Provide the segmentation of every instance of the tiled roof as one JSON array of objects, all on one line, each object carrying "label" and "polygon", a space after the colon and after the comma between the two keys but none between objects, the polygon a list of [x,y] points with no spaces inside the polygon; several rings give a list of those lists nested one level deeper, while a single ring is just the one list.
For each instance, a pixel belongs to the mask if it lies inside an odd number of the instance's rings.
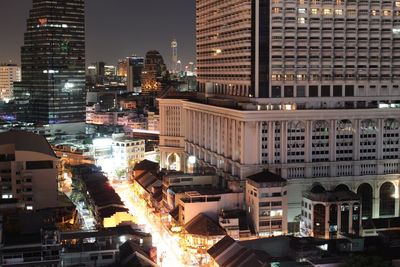
[{"label": "tiled roof", "polygon": [[202,213],[200,213],[185,225],[185,229],[188,233],[193,235],[210,236],[218,236],[225,235],[226,233],[224,229],[219,226],[220,225],[206,215]]}]

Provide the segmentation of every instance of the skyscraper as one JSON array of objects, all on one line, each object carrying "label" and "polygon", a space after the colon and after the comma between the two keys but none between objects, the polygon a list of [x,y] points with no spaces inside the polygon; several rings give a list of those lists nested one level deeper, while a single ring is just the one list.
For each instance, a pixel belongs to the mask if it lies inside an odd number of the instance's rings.
[{"label": "skyscraper", "polygon": [[84,0],[59,0],[55,1],[33,0],[33,5],[27,20],[27,30],[24,36],[24,44],[21,50],[22,80],[15,89],[17,102],[21,104],[19,114],[20,119],[24,121],[47,125],[69,126],[82,124],[85,120],[85,23]]},{"label": "skyscraper", "polygon": [[[196,0],[197,32],[197,62],[198,84],[201,98],[194,101],[174,99],[160,99],[161,130],[160,135],[161,167],[168,168],[168,159],[172,155],[178,158],[184,169],[189,157],[195,157],[198,164],[214,168],[226,181],[227,186],[235,190],[243,190],[244,179],[264,169],[268,169],[288,180],[288,223],[293,223],[297,215],[301,214],[302,192],[328,190],[351,190],[361,198],[363,218],[395,217],[400,215],[399,187],[400,159],[400,66],[396,61],[400,55],[400,1],[377,2],[371,1],[304,1]],[[342,205],[338,209],[345,210],[350,208]],[[257,223],[264,223],[261,215]]]}]

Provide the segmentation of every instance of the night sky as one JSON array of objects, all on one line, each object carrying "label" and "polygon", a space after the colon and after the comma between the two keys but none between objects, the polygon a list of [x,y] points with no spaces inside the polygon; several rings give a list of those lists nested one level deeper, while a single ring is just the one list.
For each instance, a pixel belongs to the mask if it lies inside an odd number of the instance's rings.
[{"label": "night sky", "polygon": [[[171,57],[170,43],[175,36],[178,42],[178,55],[184,65],[191,61],[195,61],[195,0],[86,0],[86,53],[87,63],[103,61],[114,66],[119,58],[123,58],[134,53],[143,57],[147,50],[156,49],[161,53],[168,65]],[[31,0],[0,0],[0,62],[12,61],[19,64],[20,60],[20,48],[23,43],[23,36],[26,26],[26,21],[31,4]]]}]

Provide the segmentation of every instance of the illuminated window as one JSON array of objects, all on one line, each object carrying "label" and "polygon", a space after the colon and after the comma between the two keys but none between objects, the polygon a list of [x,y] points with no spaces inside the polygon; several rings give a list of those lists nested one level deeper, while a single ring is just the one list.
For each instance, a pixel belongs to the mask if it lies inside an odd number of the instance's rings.
[{"label": "illuminated window", "polygon": [[400,1],[396,1],[395,4],[396,7],[400,7]]},{"label": "illuminated window", "polygon": [[336,9],[335,12],[336,15],[343,15],[343,10],[341,9]]},{"label": "illuminated window", "polygon": [[336,5],[342,5],[342,0],[336,0]]},{"label": "illuminated window", "polygon": [[331,15],[332,13],[331,9],[323,9],[323,14],[326,15]]},{"label": "illuminated window", "polygon": [[377,11],[375,10],[371,10],[371,16],[377,16]]},{"label": "illuminated window", "polygon": [[298,18],[298,23],[301,24],[305,24],[305,18]]},{"label": "illuminated window", "polygon": [[301,5],[305,4],[305,1],[303,0],[298,0],[298,3]]},{"label": "illuminated window", "polygon": [[311,9],[311,14],[316,15],[318,14],[318,9],[314,8]]},{"label": "illuminated window", "polygon": [[280,8],[276,8],[276,7],[272,9],[272,13],[274,14],[278,14],[281,13],[281,9]]},{"label": "illuminated window", "polygon": [[356,11],[353,9],[348,9],[347,11],[347,15],[353,16],[356,15]]},{"label": "illuminated window", "polygon": [[304,8],[298,8],[298,13],[301,14],[306,14],[306,9]]},{"label": "illuminated window", "polygon": [[389,10],[383,10],[383,16],[391,16],[391,11]]}]

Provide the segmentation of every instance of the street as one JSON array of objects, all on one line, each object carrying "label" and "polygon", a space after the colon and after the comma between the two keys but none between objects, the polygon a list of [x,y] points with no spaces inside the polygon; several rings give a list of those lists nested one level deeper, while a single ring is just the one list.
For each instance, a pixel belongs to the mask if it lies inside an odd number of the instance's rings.
[{"label": "street", "polygon": [[126,182],[112,184],[115,190],[129,210],[131,214],[139,218],[138,225],[145,225],[145,231],[151,233],[153,238],[153,245],[157,247],[158,261],[157,263],[161,266],[165,267],[188,266],[197,266],[192,257],[183,251],[179,245],[179,238],[173,235],[163,227],[159,217],[147,211],[147,208],[139,203],[139,201],[135,201],[134,193],[129,183]]}]

